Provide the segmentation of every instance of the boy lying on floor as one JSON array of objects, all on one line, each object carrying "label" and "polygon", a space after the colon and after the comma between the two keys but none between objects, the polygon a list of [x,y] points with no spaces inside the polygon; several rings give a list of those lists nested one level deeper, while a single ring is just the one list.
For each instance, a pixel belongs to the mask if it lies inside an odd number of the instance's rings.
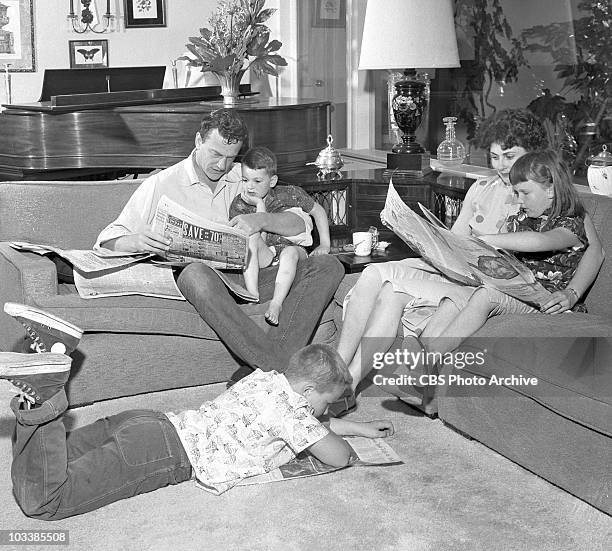
[{"label": "boy lying on floor", "polygon": [[[167,414],[148,410],[128,410],[66,433],[62,418],[68,404],[64,386],[70,375],[71,358],[63,354],[50,352],[26,354],[0,351],[0,378],[9,379],[22,395],[10,401],[16,420],[13,442],[12,481],[17,502],[27,516],[47,520],[56,520],[94,510],[116,501],[194,478],[205,488],[216,494],[227,491],[244,478],[266,472],[288,462],[304,449],[331,466],[346,466],[350,460],[350,446],[338,435],[358,435],[374,438],[393,435],[393,424],[388,421],[357,422],[332,418],[328,427],[317,420],[332,402],[337,401],[351,384],[351,375],[338,353],[329,346],[314,344],[295,352],[285,373],[256,371],[238,382],[211,402],[205,402],[199,409]],[[51,349],[64,329],[70,329],[72,340],[66,348],[68,353],[74,349],[75,326],[40,310],[12,305],[4,309],[29,328],[28,335]]]}]

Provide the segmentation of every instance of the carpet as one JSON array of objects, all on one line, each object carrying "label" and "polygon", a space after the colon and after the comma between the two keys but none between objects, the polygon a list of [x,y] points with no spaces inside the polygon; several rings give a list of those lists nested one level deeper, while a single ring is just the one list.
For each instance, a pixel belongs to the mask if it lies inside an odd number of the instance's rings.
[{"label": "carpet", "polygon": [[[5,466],[0,475],[1,529],[69,530],[70,545],[57,549],[102,550],[273,550],[294,551],[343,550],[409,550],[413,551],[464,550],[606,551],[612,538],[612,518],[577,499],[476,442],[458,434],[438,420],[428,419],[392,397],[363,397],[349,419],[391,418],[397,431],[388,441],[403,459],[404,465],[381,467],[355,467],[320,476],[268,484],[235,488],[221,496],[212,496],[189,482],[119,502],[88,514],[56,522],[35,521],[24,516],[12,497],[10,479],[10,437],[13,420],[7,403],[12,393],[7,382],[0,390],[0,458]],[[223,390],[223,384],[164,392],[110,401],[72,410],[65,420],[69,429],[124,409],[144,407],[166,411],[197,407]],[[19,546],[14,549],[46,549],[50,546]]]}]

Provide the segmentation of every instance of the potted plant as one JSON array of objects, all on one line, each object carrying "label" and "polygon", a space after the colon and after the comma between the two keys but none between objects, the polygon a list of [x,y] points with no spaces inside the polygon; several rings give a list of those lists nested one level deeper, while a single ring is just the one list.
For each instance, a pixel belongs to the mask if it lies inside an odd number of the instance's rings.
[{"label": "potted plant", "polygon": [[497,82],[504,85],[517,80],[520,66],[527,65],[519,39],[515,38],[511,27],[504,14],[500,0],[455,0],[455,21],[458,28],[463,29],[466,35],[473,38],[473,61],[463,61],[460,68],[451,70],[452,78],[455,85],[455,99],[451,109],[467,126],[467,138],[471,140],[480,121],[496,110],[495,106],[488,101],[493,84]]},{"label": "potted plant", "polygon": [[612,62],[612,52],[610,46],[610,22],[612,15],[612,10],[609,3],[596,0],[583,0],[578,5],[578,9],[585,15],[570,22],[555,23],[534,26],[523,31],[522,38],[526,51],[543,52],[551,56],[557,76],[563,81],[563,90],[574,94],[578,98],[572,102],[560,95],[538,98],[530,106],[538,115],[555,123],[560,113],[567,117],[570,133],[579,138],[580,146],[574,168],[584,170],[583,162],[587,147],[593,143],[600,144],[610,140],[610,129],[605,122],[611,120],[607,112],[610,104],[609,100],[612,90],[612,81],[610,77],[610,69]]},{"label": "potted plant", "polygon": [[278,67],[287,65],[286,59],[276,53],[283,44],[277,40],[270,40],[270,29],[264,24],[277,9],[264,9],[265,0],[222,0],[208,20],[210,28],[200,28],[200,36],[189,38],[190,43],[186,45],[191,55],[178,58],[186,61],[192,66],[200,68],[202,72],[213,72],[220,81],[222,94],[226,103],[234,103],[238,96],[240,81],[247,70],[252,69],[257,76],[268,74],[278,77]]}]

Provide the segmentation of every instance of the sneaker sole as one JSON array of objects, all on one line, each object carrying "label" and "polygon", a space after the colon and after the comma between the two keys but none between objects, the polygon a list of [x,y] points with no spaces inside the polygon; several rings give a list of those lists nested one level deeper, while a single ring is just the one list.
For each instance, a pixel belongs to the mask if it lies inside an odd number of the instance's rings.
[{"label": "sneaker sole", "polygon": [[0,352],[0,378],[10,378],[22,375],[31,375],[69,371],[71,367],[71,358],[63,354],[52,353],[36,354],[26,354],[15,352]]},{"label": "sneaker sole", "polygon": [[7,302],[4,306],[4,311],[12,317],[19,317],[36,322],[49,327],[58,329],[79,340],[83,334],[83,330],[76,326],[52,314],[33,307],[11,302]]}]

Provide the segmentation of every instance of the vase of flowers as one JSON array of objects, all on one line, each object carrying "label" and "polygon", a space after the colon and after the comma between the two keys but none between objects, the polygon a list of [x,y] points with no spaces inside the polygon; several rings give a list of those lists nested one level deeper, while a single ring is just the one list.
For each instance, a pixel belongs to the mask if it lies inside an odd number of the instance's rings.
[{"label": "vase of flowers", "polygon": [[267,74],[278,76],[278,67],[287,65],[286,59],[276,53],[283,44],[277,40],[270,40],[270,29],[264,24],[277,9],[264,9],[265,0],[222,0],[208,20],[210,28],[200,28],[200,36],[189,38],[190,43],[186,45],[191,55],[178,58],[187,61],[189,65],[200,68],[202,72],[213,72],[220,81],[224,103],[234,103],[238,98],[240,81],[247,70],[251,68],[258,77]]}]

